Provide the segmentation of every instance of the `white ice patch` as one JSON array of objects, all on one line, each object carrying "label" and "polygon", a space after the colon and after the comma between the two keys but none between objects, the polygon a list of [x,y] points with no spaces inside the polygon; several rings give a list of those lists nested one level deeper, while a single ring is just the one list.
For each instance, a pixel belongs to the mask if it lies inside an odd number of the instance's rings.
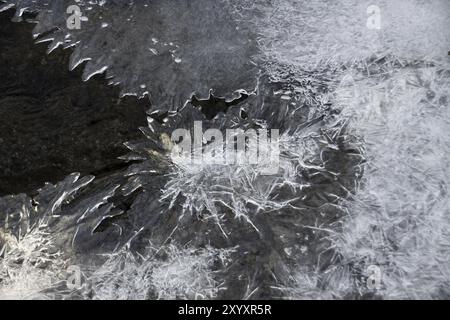
[{"label": "white ice patch", "polygon": [[[383,0],[379,1],[365,0],[349,0],[333,1],[315,0],[311,1],[289,0],[277,0],[263,3],[250,0],[226,0],[234,6],[236,19],[252,23],[258,31],[259,37],[258,42],[268,64],[273,65],[280,64],[298,67],[313,71],[326,65],[338,65],[361,60],[373,55],[382,56],[390,54],[404,58],[419,59],[438,59],[445,62],[450,43],[450,32],[447,31],[450,25],[450,6],[448,0]],[[372,18],[369,8],[375,5],[379,10],[380,29],[368,28],[368,20]]]},{"label": "white ice patch", "polygon": [[[179,157],[175,164],[163,191],[161,200],[169,200],[173,206],[180,195],[183,199],[182,204],[184,212],[192,214],[200,214],[206,209],[212,218],[220,225],[221,217],[225,210],[231,210],[235,217],[249,223],[258,231],[260,231],[252,224],[250,212],[267,212],[279,210],[288,207],[294,208],[291,204],[302,196],[302,189],[309,186],[307,182],[302,182],[298,171],[306,167],[316,159],[319,148],[315,134],[299,131],[293,134],[281,135],[279,143],[280,152],[278,173],[273,175],[265,175],[261,169],[271,164],[267,163],[252,164],[247,162],[228,164],[217,164],[216,156],[212,156],[213,152],[203,154],[202,161],[191,161],[191,157]],[[289,187],[295,196],[290,199],[276,198],[277,190],[283,187]]]},{"label": "white ice patch", "polygon": [[64,272],[66,263],[54,245],[52,236],[44,225],[40,225],[24,235],[18,238],[0,229],[0,245],[4,245],[0,253],[0,300],[8,299],[19,300],[31,299],[35,300],[50,299],[54,299],[55,295],[53,290],[65,280],[63,273]]},{"label": "white ice patch", "polygon": [[[218,262],[225,266],[228,262],[228,257],[232,250],[222,250],[209,247],[198,249],[187,247],[181,247],[171,244],[159,249],[149,248],[145,256],[134,254],[126,247],[118,252],[110,255],[103,265],[87,276],[87,286],[94,299],[107,299],[124,300],[135,299],[140,300],[152,298],[161,299],[212,299],[216,297],[221,285],[216,279],[212,268]],[[164,253],[165,259],[155,258],[158,253]]]},{"label": "white ice patch", "polygon": [[[435,298],[448,295],[450,267],[450,204],[448,191],[450,184],[450,138],[448,134],[450,127],[449,91],[450,81],[449,73],[432,66],[419,68],[404,68],[397,70],[388,70],[391,74],[381,74],[369,78],[356,75],[356,83],[344,86],[336,95],[345,113],[351,117],[349,128],[353,133],[364,137],[368,162],[361,189],[354,200],[348,203],[349,216],[345,221],[341,236],[334,239],[337,249],[343,256],[345,262],[360,263],[365,266],[376,265],[382,269],[382,288],[379,293],[388,298]],[[346,90],[351,90],[354,94],[347,95]]]}]

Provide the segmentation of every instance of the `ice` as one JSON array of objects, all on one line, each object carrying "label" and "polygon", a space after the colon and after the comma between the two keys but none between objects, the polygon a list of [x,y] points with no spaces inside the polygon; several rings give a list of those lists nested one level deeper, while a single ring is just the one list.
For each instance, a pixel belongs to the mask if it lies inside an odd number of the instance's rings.
[{"label": "ice", "polygon": [[[76,293],[82,296],[93,292],[97,298],[332,298],[445,298],[449,296],[449,165],[450,141],[446,133],[450,130],[449,94],[450,3],[444,0],[366,1],[257,1],[236,0],[216,1],[150,1],[141,3],[112,1],[81,3],[82,12],[89,18],[78,31],[65,29],[65,10],[70,1],[14,2],[19,9],[41,9],[35,31],[39,41],[53,39],[50,48],[75,46],[71,68],[86,60],[84,79],[103,71],[122,86],[123,94],[149,94],[153,104],[142,139],[126,143],[131,153],[122,159],[131,162],[125,171],[92,183],[86,192],[76,193],[80,186],[72,176],[61,186],[40,191],[48,195],[38,202],[39,212],[63,215],[62,226],[71,227],[61,253],[77,252],[76,262],[88,270],[91,285]],[[194,121],[201,120],[206,128],[280,128],[281,138],[281,169],[278,175],[263,178],[253,166],[219,166],[207,161],[197,166],[170,161],[168,138],[173,130],[181,127],[191,129]],[[187,101],[193,93],[211,99],[210,91],[231,101],[245,93],[247,99],[212,112]],[[39,233],[18,222],[1,230],[4,238],[32,237],[33,243],[47,245],[50,232]],[[24,206],[11,204],[11,198],[1,198],[2,209],[16,217],[32,209],[33,200],[26,196],[12,196]],[[380,9],[380,29],[368,28],[368,8],[374,4]],[[211,262],[223,253],[233,263],[229,269],[215,271]],[[380,287],[375,290],[366,284],[374,265],[381,270]],[[14,279],[5,288],[24,286]],[[165,252],[165,260],[156,255],[154,247]],[[60,30],[46,34],[56,25]]]},{"label": "ice", "polygon": [[[304,78],[304,70],[314,71],[313,78],[326,68],[336,70],[328,76],[328,86],[334,89],[330,93],[330,102],[341,111],[340,119],[348,119],[347,132],[363,139],[362,152],[366,160],[365,169],[361,185],[355,196],[341,201],[341,207],[350,214],[342,220],[343,226],[337,233],[332,230],[322,230],[323,234],[331,239],[331,247],[335,248],[336,259],[325,272],[301,269],[293,278],[294,287],[279,289],[289,296],[297,298],[339,298],[353,297],[357,291],[362,296],[378,295],[384,298],[440,298],[448,296],[449,235],[448,186],[450,174],[446,157],[450,145],[445,133],[449,131],[449,69],[448,50],[450,42],[450,33],[444,32],[450,24],[450,4],[445,1],[378,1],[382,23],[380,31],[366,29],[366,10],[372,2],[343,1],[331,4],[326,2],[275,1],[263,6],[237,1],[237,12],[249,12],[242,17],[252,21],[262,34],[259,43],[265,55],[269,73],[275,79]],[[372,266],[380,267],[382,277],[380,290],[372,290],[367,286],[368,270]],[[286,71],[280,73],[278,64],[286,65]],[[263,15],[254,15],[255,10]]]},{"label": "ice", "polygon": [[[262,61],[272,65],[279,63],[302,69],[313,70],[360,61],[375,56],[379,57],[390,55],[408,59],[447,61],[447,54],[450,41],[450,34],[445,32],[450,24],[450,7],[447,0],[429,1],[418,0],[370,1],[344,0],[331,3],[319,0],[308,1],[290,0],[260,1],[229,0],[234,9],[233,13],[238,21],[252,24],[258,35],[258,42],[263,56]],[[367,27],[371,13],[370,6],[375,6],[380,10],[380,28],[371,29]]]},{"label": "ice", "polygon": [[[255,42],[245,29],[239,29],[223,3],[207,1],[81,1],[77,3],[82,13],[89,20],[81,21],[81,29],[68,29],[66,21],[69,17],[65,10],[75,2],[69,0],[37,1],[12,1],[6,0],[3,9],[15,6],[19,17],[23,11],[39,11],[33,35],[40,41],[50,41],[49,52],[60,46],[66,48],[75,46],[70,65],[71,70],[84,61],[88,61],[84,68],[84,80],[88,80],[94,74],[106,71],[107,78],[114,76],[114,83],[121,83],[122,94],[135,93],[142,96],[148,90],[152,102],[160,108],[175,109],[181,107],[195,92],[200,97],[207,96],[211,88],[217,96],[234,97],[236,91],[242,89],[251,90],[255,87],[257,71],[250,59],[256,50]],[[148,89],[141,89],[140,84],[145,84]]]},{"label": "ice", "polygon": [[[305,106],[294,112],[294,108],[286,101],[276,112],[271,107],[278,101],[284,101],[279,97],[262,95],[251,98],[239,108],[234,108],[209,120],[198,108],[191,104],[161,123],[151,121],[152,130],[143,128],[147,140],[127,144],[131,151],[127,159],[143,159],[141,164],[131,166],[127,174],[129,178],[127,190],[134,190],[138,184],[145,190],[155,190],[155,185],[162,186],[157,195],[141,193],[134,205],[137,214],[157,199],[160,204],[152,206],[152,212],[162,211],[147,225],[156,237],[164,241],[166,236],[181,243],[187,242],[222,247],[226,240],[227,246],[236,247],[236,253],[230,257],[239,266],[223,275],[223,280],[228,288],[221,298],[231,296],[244,298],[249,293],[255,298],[267,295],[278,296],[272,287],[277,284],[266,268],[274,268],[273,273],[277,279],[289,278],[288,263],[311,267],[317,264],[317,252],[330,244],[315,236],[315,230],[331,229],[341,214],[336,199],[346,198],[349,191],[354,189],[354,177],[358,175],[361,158],[354,150],[356,141],[344,135],[345,123],[338,121],[331,110],[324,110],[320,117]],[[166,143],[168,136],[173,130],[200,119],[206,128],[218,128],[222,130],[231,127],[247,128],[255,125],[254,120],[260,118],[259,126],[272,127],[279,123],[285,127],[281,130],[280,148],[282,153],[279,173],[271,176],[263,176],[256,166],[249,164],[217,164],[207,156],[199,163],[191,163],[188,158],[169,160],[171,145]],[[275,88],[262,82],[260,90],[271,92]],[[252,255],[247,252],[257,252],[258,264],[251,263]],[[241,118],[241,107],[249,111],[247,120]],[[283,118],[286,108],[291,108],[292,115],[289,119]],[[265,100],[266,108],[254,108],[261,104],[261,99]],[[295,126],[301,118],[304,126]],[[156,162],[162,172],[156,173]]]},{"label": "ice", "polygon": [[[107,259],[100,267],[87,276],[87,286],[80,291],[92,294],[93,299],[108,300],[114,299],[125,300],[136,299],[140,300],[147,299],[212,299],[216,297],[221,285],[213,272],[214,264],[220,264],[223,269],[230,262],[226,259],[230,253],[226,250],[220,250],[209,247],[204,249],[185,248],[172,244],[159,248],[153,248],[149,246],[145,255],[134,255],[126,248],[116,253],[109,255]],[[164,261],[156,257],[164,253],[168,258]]]},{"label": "ice", "polygon": [[59,220],[64,219],[59,216],[62,204],[70,200],[72,195],[92,181],[93,177],[80,178],[75,174],[68,177],[56,186],[48,185],[41,189],[39,195],[32,199],[25,195],[11,196],[0,198],[0,210],[4,213],[0,217],[0,244],[1,248],[0,269],[0,274],[2,281],[0,288],[0,298],[5,299],[50,299],[62,294],[60,287],[67,279],[65,271],[69,264],[70,258],[67,254],[68,246],[62,246],[68,235],[64,232],[57,232],[54,223]]},{"label": "ice", "polygon": [[[356,96],[352,94],[341,102],[345,111],[352,115],[350,126],[355,133],[364,136],[368,161],[361,189],[353,201],[347,203],[350,216],[346,219],[342,233],[334,240],[346,263],[357,264],[364,270],[370,265],[381,266],[383,283],[380,293],[384,298],[428,299],[448,296],[448,282],[450,253],[448,249],[449,234],[448,227],[450,220],[448,188],[450,181],[448,157],[450,141],[446,133],[450,128],[450,118],[448,100],[449,70],[427,65],[391,69],[388,77],[385,72],[375,73],[369,78],[361,77],[352,85],[343,87],[355,91]],[[390,65],[383,66],[390,69]]]}]

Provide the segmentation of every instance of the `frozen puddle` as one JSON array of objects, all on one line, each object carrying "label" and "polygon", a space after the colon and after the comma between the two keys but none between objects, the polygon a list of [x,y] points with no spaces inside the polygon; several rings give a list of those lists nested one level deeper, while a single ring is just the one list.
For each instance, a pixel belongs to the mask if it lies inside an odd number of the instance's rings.
[{"label": "frozen puddle", "polygon": [[[71,68],[88,59],[83,78],[105,71],[113,83],[120,83],[123,94],[148,95],[153,105],[141,139],[127,143],[130,153],[122,158],[131,163],[123,172],[98,179],[72,174],[56,185],[47,185],[34,196],[16,195],[0,198],[1,222],[1,297],[40,298],[156,299],[185,298],[197,299],[246,298],[448,298],[450,257],[449,166],[450,140],[446,133],[450,128],[449,89],[450,9],[449,1],[341,1],[332,5],[325,1],[302,2],[290,0],[259,3],[243,0],[221,1],[143,1],[138,4],[110,1],[80,3],[80,9],[87,18],[80,30],[67,30],[65,11],[72,1],[5,1],[5,9],[15,5],[19,16],[23,9],[40,11],[34,33],[40,41],[51,40],[50,48],[75,46]],[[170,163],[167,138],[176,127],[192,128],[194,120],[201,120],[205,127],[219,128],[264,126],[281,129],[281,172],[270,178],[261,175],[250,166],[218,166],[210,162],[198,167]],[[210,97],[210,93],[229,101],[247,96],[240,102],[211,117],[188,101],[194,92],[200,100]],[[81,270],[78,283],[72,276]],[[54,27],[59,27],[58,32],[46,33]]]}]

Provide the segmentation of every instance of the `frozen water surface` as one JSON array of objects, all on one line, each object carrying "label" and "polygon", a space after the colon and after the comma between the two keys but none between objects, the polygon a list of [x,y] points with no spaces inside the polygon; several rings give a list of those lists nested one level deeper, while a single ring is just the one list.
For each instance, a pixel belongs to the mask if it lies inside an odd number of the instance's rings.
[{"label": "frozen water surface", "polygon": [[[126,143],[131,152],[123,161],[132,161],[127,170],[101,179],[83,178],[73,175],[55,186],[47,185],[34,197],[19,195],[0,198],[1,219],[2,269],[1,296],[55,297],[140,298],[350,298],[379,296],[383,298],[449,298],[450,255],[449,168],[450,140],[446,134],[450,128],[449,97],[450,2],[444,0],[364,1],[230,1],[82,1],[80,7],[89,20],[78,30],[66,30],[66,9],[72,1],[5,1],[5,9],[15,5],[18,16],[23,10],[40,11],[34,33],[39,41],[52,40],[49,48],[74,46],[71,68],[88,59],[84,73],[85,79],[105,70],[112,83],[120,83],[123,92],[141,95],[147,91],[153,105],[152,110],[177,111],[165,114],[161,122],[151,117],[141,140]],[[251,166],[219,166],[209,162],[197,167],[169,161],[167,138],[175,128],[192,126],[193,120],[202,120],[206,128],[281,128],[282,169],[277,176],[263,177]],[[244,93],[252,93],[246,100],[211,119],[189,100],[193,92],[206,99],[211,91],[230,100]],[[69,264],[80,265],[85,275],[82,288],[70,291],[60,288]],[[371,5],[376,5],[380,14],[380,29],[367,28]],[[366,285],[374,266],[380,270],[380,283],[376,288]],[[32,278],[24,283],[21,272]]]},{"label": "frozen water surface", "polygon": [[142,95],[147,92],[155,104],[170,108],[183,104],[194,92],[204,98],[212,88],[216,95],[232,98],[235,91],[239,89],[251,90],[255,87],[257,71],[251,59],[256,49],[255,40],[244,28],[240,29],[222,3],[206,1],[81,1],[77,4],[89,21],[81,21],[81,29],[68,30],[66,19],[70,16],[66,13],[67,8],[76,2],[69,1],[28,1],[6,2],[4,8],[16,7],[18,16],[25,10],[30,11],[39,10],[34,36],[40,37],[38,41],[50,41],[49,50],[53,50],[59,46],[67,47],[76,46],[69,67],[74,68],[84,61],[88,61],[85,67],[83,78],[87,80],[95,74],[106,72],[108,76],[114,76],[111,83],[120,83],[123,94],[137,94]]}]

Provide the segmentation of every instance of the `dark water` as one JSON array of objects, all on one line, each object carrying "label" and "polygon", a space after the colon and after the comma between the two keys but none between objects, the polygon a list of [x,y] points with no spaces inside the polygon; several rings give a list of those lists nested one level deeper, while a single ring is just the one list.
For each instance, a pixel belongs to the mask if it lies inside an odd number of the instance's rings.
[{"label": "dark water", "polygon": [[46,54],[47,44],[35,44],[31,36],[32,25],[28,23],[11,24],[13,10],[0,14],[0,72],[1,76],[0,97],[0,116],[2,125],[0,127],[0,177],[1,181],[0,190],[1,195],[31,192],[42,186],[46,182],[58,182],[72,172],[79,172],[83,175],[93,174],[100,175],[119,169],[123,164],[117,158],[126,152],[123,142],[140,137],[139,127],[146,124],[146,111],[150,105],[148,100],[139,100],[134,97],[119,98],[119,89],[108,85],[103,76],[96,76],[88,82],[81,81],[82,66],[73,71],[68,72],[68,65],[71,49],[64,50],[59,49],[48,55]]}]

